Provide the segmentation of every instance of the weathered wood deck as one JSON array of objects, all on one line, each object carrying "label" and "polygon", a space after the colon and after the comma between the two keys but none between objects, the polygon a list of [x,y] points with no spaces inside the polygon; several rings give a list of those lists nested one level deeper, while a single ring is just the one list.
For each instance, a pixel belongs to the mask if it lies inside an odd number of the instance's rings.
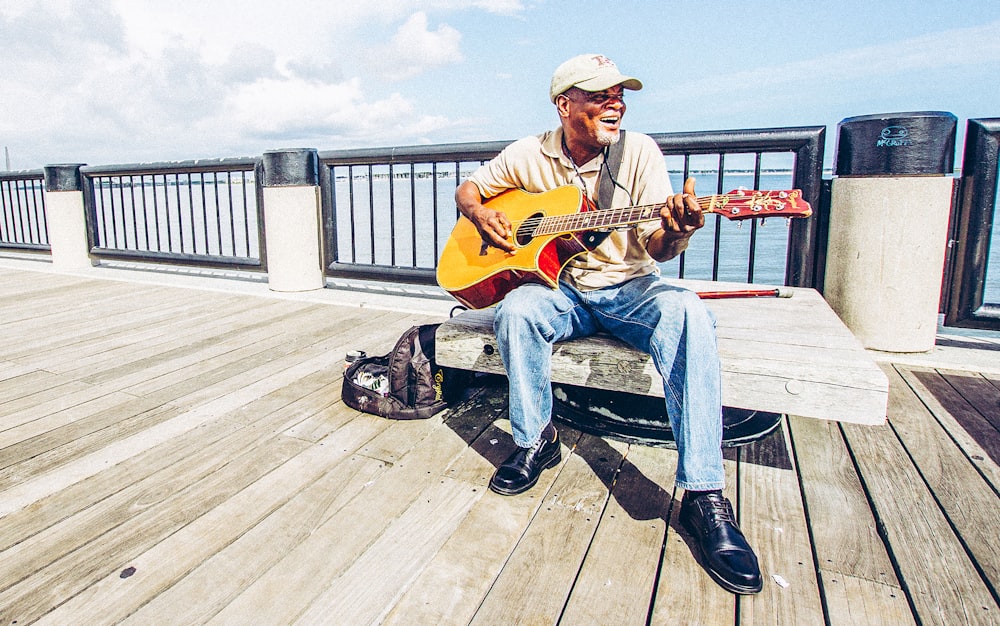
[{"label": "weathered wood deck", "polygon": [[0,624],[211,623],[424,624],[814,624],[997,623],[1000,556],[996,547],[1000,514],[1000,368],[957,369],[963,363],[1000,364],[1000,339],[948,338],[955,367],[927,366],[918,358],[883,366],[890,380],[889,422],[878,428],[790,417],[776,435],[728,455],[729,494],[766,573],[764,592],[740,599],[724,592],[700,568],[676,519],[679,494],[673,494],[674,452],[626,445],[564,430],[565,460],[526,495],[506,499],[487,491],[489,475],[510,450],[503,387],[480,388],[466,403],[427,421],[392,422],[347,409],[339,400],[343,356],[351,348],[383,353],[410,324],[442,319],[434,314],[115,281],[0,267]]}]

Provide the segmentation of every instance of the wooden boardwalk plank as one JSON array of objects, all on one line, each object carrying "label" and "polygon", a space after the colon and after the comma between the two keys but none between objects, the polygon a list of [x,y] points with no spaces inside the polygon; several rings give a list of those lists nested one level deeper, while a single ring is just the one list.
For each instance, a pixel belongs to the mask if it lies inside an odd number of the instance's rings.
[{"label": "wooden boardwalk plank", "polygon": [[[918,468],[922,479],[928,486],[951,525],[960,537],[966,550],[982,571],[986,582],[995,598],[1000,590],[1000,554],[997,550],[998,524],[1000,509],[1000,498],[963,453],[954,444],[948,435],[933,418],[917,397],[909,393],[896,392],[893,398],[895,409],[891,423],[897,435]],[[886,366],[886,371],[897,389],[904,390],[905,384],[893,368]]]},{"label": "wooden boardwalk plank", "polygon": [[439,480],[439,474],[432,470],[460,454],[468,446],[458,436],[432,436],[448,432],[440,414],[428,421],[393,422],[390,427],[358,452],[367,456],[365,449],[377,450],[404,445],[405,449],[394,452],[396,461],[359,494],[317,528],[303,541],[257,578],[208,622],[221,624],[270,623],[290,623],[308,610],[313,601],[327,590],[331,582],[350,567],[383,533],[390,523],[408,509],[423,489]]},{"label": "wooden boardwalk plank", "polygon": [[[878,427],[857,427],[845,423],[843,428],[879,525],[885,536],[902,583],[919,621],[926,623],[959,624],[984,624],[997,622],[997,605],[931,493],[927,489],[917,469],[889,425]],[[890,422],[903,405],[898,402],[899,388],[894,386],[890,399]]]},{"label": "wooden boardwalk plank", "polygon": [[386,616],[385,624],[407,625],[416,623],[465,624],[469,623],[542,503],[542,496],[557,474],[551,470],[543,473],[534,489],[520,497],[505,497],[486,491],[489,478],[512,450],[508,423],[505,419],[506,395],[504,391],[490,389],[475,398],[475,405],[448,419],[448,426],[468,442],[470,447],[445,472],[444,476],[464,482],[483,492],[483,497],[475,503],[452,535]]},{"label": "wooden boardwalk plank", "polygon": [[803,623],[820,624],[824,619],[815,567],[801,498],[798,478],[786,436],[786,429],[782,426],[767,437],[740,449],[739,482],[740,522],[749,542],[757,551],[765,584],[761,593],[740,599],[740,623],[747,624]]},{"label": "wooden boardwalk plank", "polygon": [[122,524],[102,534],[100,538],[77,547],[20,582],[0,592],[0,616],[6,623],[34,621],[63,602],[111,573],[123,571],[132,559],[247,486],[302,449],[303,443],[287,438],[264,442],[252,450],[246,451],[196,483],[187,485],[159,505],[150,508],[140,507],[140,511]]},{"label": "wooden boardwalk plank", "polygon": [[[149,494],[164,492],[152,486],[156,481],[193,471],[202,472],[201,459],[208,459],[217,464],[224,463],[233,449],[243,446],[252,447],[263,437],[270,437],[273,430],[280,430],[300,420],[304,406],[323,405],[329,402],[324,373],[297,380],[294,386],[283,388],[218,419],[195,431],[188,432],[129,460],[110,467],[96,475],[42,499],[34,505],[5,517],[0,528],[0,548],[6,549],[97,503],[102,507],[99,516],[108,523],[115,518],[114,506],[128,506],[133,498],[152,504]],[[147,495],[140,497],[130,492],[145,491]],[[214,471],[217,465],[207,464],[207,471]],[[188,475],[192,481],[202,474]],[[160,471],[169,472],[153,478]],[[70,528],[67,533],[77,532]]]},{"label": "wooden boardwalk plank", "polygon": [[[664,551],[658,574],[658,584],[650,618],[651,625],[695,624],[710,625],[730,625],[736,622],[738,600],[715,583],[702,565],[700,553],[695,541],[679,520],[680,501],[684,491],[674,489]],[[732,503],[738,515],[739,507],[736,453],[732,450],[726,450],[724,455],[725,487],[724,494]],[[676,468],[676,452],[670,451],[670,456],[674,458],[674,467]]]},{"label": "wooden boardwalk plank", "polygon": [[788,422],[801,484],[812,544],[819,570],[819,577],[829,623],[847,626],[915,623],[881,538],[839,427],[834,423],[790,416]]},{"label": "wooden boardwalk plank", "polygon": [[[325,445],[302,446],[302,451],[232,496],[145,551],[129,560],[128,565],[136,570],[125,584],[115,570],[47,615],[42,622],[50,624],[116,622],[126,617],[151,600],[210,557],[228,547],[353,453],[359,446],[378,433],[380,424],[376,420],[358,419],[350,422],[330,436]],[[318,496],[326,506],[317,507],[319,511],[326,511],[330,494],[338,494],[338,489],[334,488]]]},{"label": "wooden boardwalk plank", "polygon": [[940,371],[931,368],[907,366],[898,368],[898,372],[954,440],[970,459],[990,481],[994,488],[1000,491],[1000,437],[992,424],[953,387],[942,375]]},{"label": "wooden boardwalk plank", "polygon": [[943,377],[997,430],[1000,436],[1000,377],[983,374],[960,373],[943,371],[939,370]]},{"label": "wooden boardwalk plank", "polygon": [[[710,581],[677,519],[680,494],[673,491],[676,452],[612,442],[563,429],[564,462],[521,497],[502,497],[487,491],[487,480],[511,450],[504,380],[480,379],[484,386],[458,406],[427,421],[395,422],[352,411],[339,401],[343,358],[349,348],[382,354],[409,325],[430,321],[426,315],[0,269],[0,487],[0,619],[10,623],[328,623],[333,615],[357,623],[735,624],[996,623],[998,614],[995,533],[1000,467],[990,453],[997,441],[998,377],[902,364],[888,369],[893,394],[888,427],[870,427],[791,417],[784,434],[726,455],[727,492],[765,570],[765,591],[754,597],[734,597]],[[741,341],[755,340],[736,320],[728,330]],[[781,588],[771,573],[791,584]]]},{"label": "wooden boardwalk plank", "polygon": [[[617,625],[646,624],[655,590],[663,542],[666,534],[676,469],[676,452],[669,450],[606,442],[587,453],[599,455],[596,461],[606,458],[613,464],[620,463],[621,468],[614,477],[611,494],[561,619],[564,624],[604,624],[611,615]],[[619,461],[623,450],[626,456]]]},{"label": "wooden boardwalk plank", "polygon": [[861,481],[858,477],[840,429],[837,424],[793,416],[788,418],[790,434],[793,443],[812,534],[812,540],[821,571],[852,576],[895,587],[899,584],[869,507]]},{"label": "wooden boardwalk plank", "polygon": [[307,624],[326,623],[332,616],[346,624],[378,623],[441,548],[482,495],[482,491],[464,482],[444,477],[426,487],[404,512],[344,571],[330,582],[324,593],[314,599],[298,621]]},{"label": "wooden boardwalk plank", "polygon": [[211,400],[189,408],[178,415],[147,429],[111,443],[105,447],[75,459],[41,475],[8,488],[0,505],[0,515],[15,511],[43,497],[99,472],[109,464],[118,463],[192,429],[197,428],[221,414],[233,410],[267,394],[296,379],[334,364],[341,357],[334,352],[322,352],[304,360],[297,356],[288,358],[284,369],[269,368],[259,373],[260,378],[248,376],[249,381],[244,381]]},{"label": "wooden boardwalk plank", "polygon": [[144,626],[149,624],[182,626],[204,623],[230,603],[246,588],[304,541],[334,514],[378,477],[388,467],[384,462],[353,454],[343,462],[330,468],[325,475],[294,497],[286,504],[227,546],[210,557],[174,584],[164,589],[122,621],[124,625]]},{"label": "wooden boardwalk plank", "polygon": [[611,614],[619,624],[646,623],[654,595],[663,542],[666,535],[677,458],[672,451],[607,441],[586,452],[592,456],[589,462],[605,460],[619,467],[610,486],[611,494],[562,616],[562,624],[599,624]]},{"label": "wooden boardwalk plank", "polygon": [[600,456],[606,445],[599,439],[586,434],[578,437],[570,428],[562,427],[560,431],[564,446],[571,447],[571,452],[564,455],[555,480],[544,495],[543,503],[527,529],[471,622],[475,624],[515,623],[522,624],[555,623],[559,619],[591,542],[608,498],[610,485],[621,459]]}]

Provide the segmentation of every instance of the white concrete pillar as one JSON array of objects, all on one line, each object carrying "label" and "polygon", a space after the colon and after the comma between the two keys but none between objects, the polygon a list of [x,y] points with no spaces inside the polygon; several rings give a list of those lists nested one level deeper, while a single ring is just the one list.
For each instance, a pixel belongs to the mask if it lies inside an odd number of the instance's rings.
[{"label": "white concrete pillar", "polygon": [[925,352],[934,348],[954,179],[944,174],[952,171],[954,154],[955,117],[949,113],[916,113],[850,118],[841,123],[838,139],[837,177],[832,181],[828,244],[823,296],[866,348],[890,352]]},{"label": "white concrete pillar", "polygon": [[837,178],[832,181],[829,234],[824,297],[866,348],[892,352],[924,352],[933,348],[936,335],[953,179],[949,177],[908,177],[904,178]]},{"label": "white concrete pillar", "polygon": [[292,292],[320,289],[325,286],[321,220],[321,202],[318,173],[318,156],[316,150],[304,149],[266,151],[263,156],[263,194],[266,258],[269,286],[273,291]]},{"label": "white concrete pillar", "polygon": [[72,271],[91,267],[97,263],[90,255],[91,243],[87,224],[80,172],[80,163],[44,166],[46,223],[53,267],[60,271]]}]

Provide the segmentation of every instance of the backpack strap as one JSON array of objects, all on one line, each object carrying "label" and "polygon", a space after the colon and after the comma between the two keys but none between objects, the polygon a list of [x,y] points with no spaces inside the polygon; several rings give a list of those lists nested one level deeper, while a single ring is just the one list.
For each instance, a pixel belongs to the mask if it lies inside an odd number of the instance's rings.
[{"label": "backpack strap", "polygon": [[[625,131],[622,130],[618,141],[609,146],[606,153],[606,167],[602,167],[598,180],[598,196],[597,200],[599,208],[604,209],[611,208],[615,188],[614,179],[617,179],[623,158],[625,138]],[[610,176],[606,175],[610,172]]]}]

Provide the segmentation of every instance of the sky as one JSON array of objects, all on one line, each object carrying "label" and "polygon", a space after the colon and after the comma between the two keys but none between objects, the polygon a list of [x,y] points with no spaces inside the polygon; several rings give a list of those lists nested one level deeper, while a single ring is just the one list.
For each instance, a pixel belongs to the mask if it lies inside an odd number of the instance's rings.
[{"label": "sky", "polygon": [[266,150],[293,148],[338,149],[517,139],[558,125],[547,91],[552,71],[565,59],[583,53],[603,53],[645,84],[643,91],[628,94],[624,128],[648,133],[822,125],[828,127],[827,163],[833,159],[837,123],[851,116],[912,111],[949,111],[959,118],[958,164],[964,127],[969,118],[1000,117],[1000,0],[733,1],[729,0],[325,0],[0,0],[0,139],[14,171],[61,163],[115,164],[261,155]]}]

